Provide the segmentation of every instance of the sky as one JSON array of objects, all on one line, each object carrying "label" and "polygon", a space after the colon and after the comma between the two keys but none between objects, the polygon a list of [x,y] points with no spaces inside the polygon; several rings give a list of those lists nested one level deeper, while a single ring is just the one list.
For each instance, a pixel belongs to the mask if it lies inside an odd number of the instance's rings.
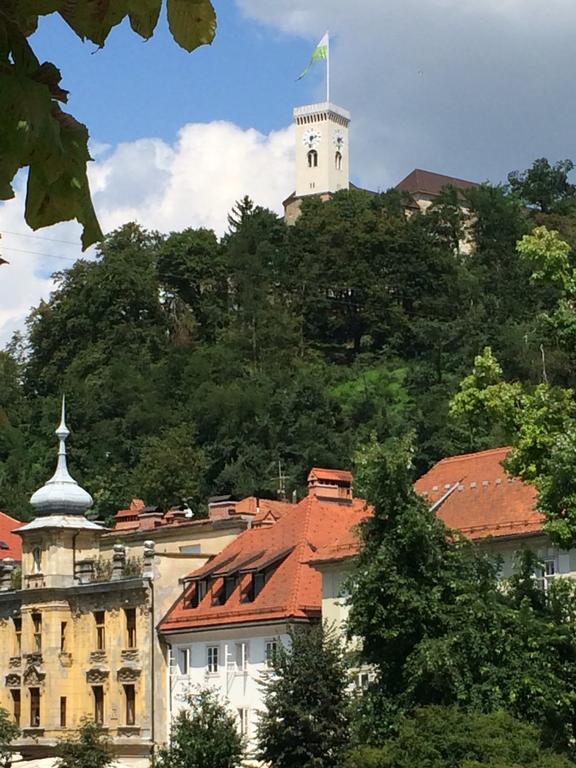
[{"label": "sky", "polygon": [[[89,168],[95,208],[105,232],[133,219],[146,228],[167,232],[205,225],[222,234],[233,202],[248,193],[257,203],[281,212],[281,203],[294,189],[292,107],[324,99],[324,69],[320,63],[301,82],[296,80],[326,29],[331,31],[331,99],[352,112],[350,148],[352,181],[367,188],[387,189],[417,167],[476,181],[503,182],[510,170],[528,168],[537,157],[576,159],[574,86],[576,3],[571,0],[335,0],[213,0],[220,21],[215,42],[188,55],[172,41],[163,17],[153,38],[144,43],[125,24],[113,30],[104,49],[80,41],[61,19],[46,16],[31,41],[40,59],[56,62],[71,96],[66,109],[89,126],[93,161]],[[0,252],[11,263],[0,267],[0,347],[24,324],[26,314],[54,289],[53,272],[69,267],[80,254],[78,226],[73,222],[32,233],[23,220],[24,175],[17,177],[15,199],[0,205]]]}]

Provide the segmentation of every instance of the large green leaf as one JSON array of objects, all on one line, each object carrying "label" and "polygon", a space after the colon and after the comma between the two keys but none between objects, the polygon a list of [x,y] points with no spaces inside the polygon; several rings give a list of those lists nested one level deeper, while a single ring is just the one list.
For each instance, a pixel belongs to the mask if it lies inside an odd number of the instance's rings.
[{"label": "large green leaf", "polygon": [[91,159],[88,150],[88,132],[85,126],[57,108],[54,111],[55,120],[59,124],[62,153],[60,157],[52,156],[39,163],[30,163],[25,214],[27,223],[34,229],[48,226],[65,220],[76,219],[83,225],[82,245],[84,249],[95,242],[101,240],[103,236],[92,204],[86,170],[87,161]]},{"label": "large green leaf", "polygon": [[217,23],[214,9],[210,0],[167,0],[167,13],[170,30],[176,42],[182,47],[189,52],[202,45],[211,43],[215,37]]}]

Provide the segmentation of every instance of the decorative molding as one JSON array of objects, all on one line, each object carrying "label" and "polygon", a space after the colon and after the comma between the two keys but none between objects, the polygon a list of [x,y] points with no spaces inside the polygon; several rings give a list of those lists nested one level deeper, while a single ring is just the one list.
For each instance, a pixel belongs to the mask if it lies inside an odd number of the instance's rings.
[{"label": "decorative molding", "polygon": [[132,667],[123,667],[118,670],[117,674],[117,678],[119,682],[124,683],[131,683],[135,682],[140,679],[141,673],[141,669]]},{"label": "decorative molding", "polygon": [[73,662],[72,655],[70,652],[62,651],[59,654],[59,658],[61,666],[66,668],[71,667]]},{"label": "decorative molding", "polygon": [[90,663],[97,664],[106,662],[106,653],[103,649],[90,652],[89,659]]},{"label": "decorative molding", "polygon": [[38,686],[43,685],[46,675],[44,671],[33,665],[30,665],[25,671],[22,678],[25,685],[30,686]]},{"label": "decorative molding", "polygon": [[5,679],[5,683],[6,687],[21,687],[21,675],[17,673],[9,673]]},{"label": "decorative molding", "polygon": [[121,651],[121,657],[122,661],[131,662],[138,662],[140,654],[138,649],[126,649]]},{"label": "decorative molding", "polygon": [[21,668],[22,660],[20,656],[14,656],[9,658],[9,668],[12,669],[19,669]]},{"label": "decorative molding", "polygon": [[100,668],[92,668],[86,672],[87,683],[92,684],[97,684],[102,683],[107,681],[109,676],[109,670],[104,669]]},{"label": "decorative molding", "polygon": [[141,732],[141,728],[138,726],[119,726],[117,729],[117,733],[118,737],[126,737],[128,738],[140,736]]}]

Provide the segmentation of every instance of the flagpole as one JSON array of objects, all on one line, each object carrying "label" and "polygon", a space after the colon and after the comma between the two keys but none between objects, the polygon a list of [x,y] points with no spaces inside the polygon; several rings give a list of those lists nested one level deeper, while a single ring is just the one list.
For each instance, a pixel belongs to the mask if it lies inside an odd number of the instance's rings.
[{"label": "flagpole", "polygon": [[329,32],[327,32],[327,38],[328,42],[327,49],[327,71],[326,75],[327,83],[327,102],[330,103],[330,39]]}]

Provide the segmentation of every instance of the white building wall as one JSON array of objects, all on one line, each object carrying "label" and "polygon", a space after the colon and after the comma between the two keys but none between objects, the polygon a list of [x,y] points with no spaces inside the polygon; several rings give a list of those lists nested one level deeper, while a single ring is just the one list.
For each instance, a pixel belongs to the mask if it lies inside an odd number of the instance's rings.
[{"label": "white building wall", "polygon": [[[259,713],[263,708],[262,676],[269,670],[266,657],[266,644],[273,641],[287,645],[289,641],[286,624],[239,629],[208,630],[167,639],[172,642],[171,651],[172,658],[169,683],[170,695],[170,706],[169,721],[186,706],[186,694],[200,688],[210,688],[217,691],[237,717],[239,729],[244,732],[248,746],[248,758],[253,757],[255,747],[256,727]],[[218,648],[218,671],[208,670],[209,648]],[[241,661],[242,655],[240,651],[243,643],[245,649],[244,666]],[[242,723],[241,709],[245,715]]]}]

